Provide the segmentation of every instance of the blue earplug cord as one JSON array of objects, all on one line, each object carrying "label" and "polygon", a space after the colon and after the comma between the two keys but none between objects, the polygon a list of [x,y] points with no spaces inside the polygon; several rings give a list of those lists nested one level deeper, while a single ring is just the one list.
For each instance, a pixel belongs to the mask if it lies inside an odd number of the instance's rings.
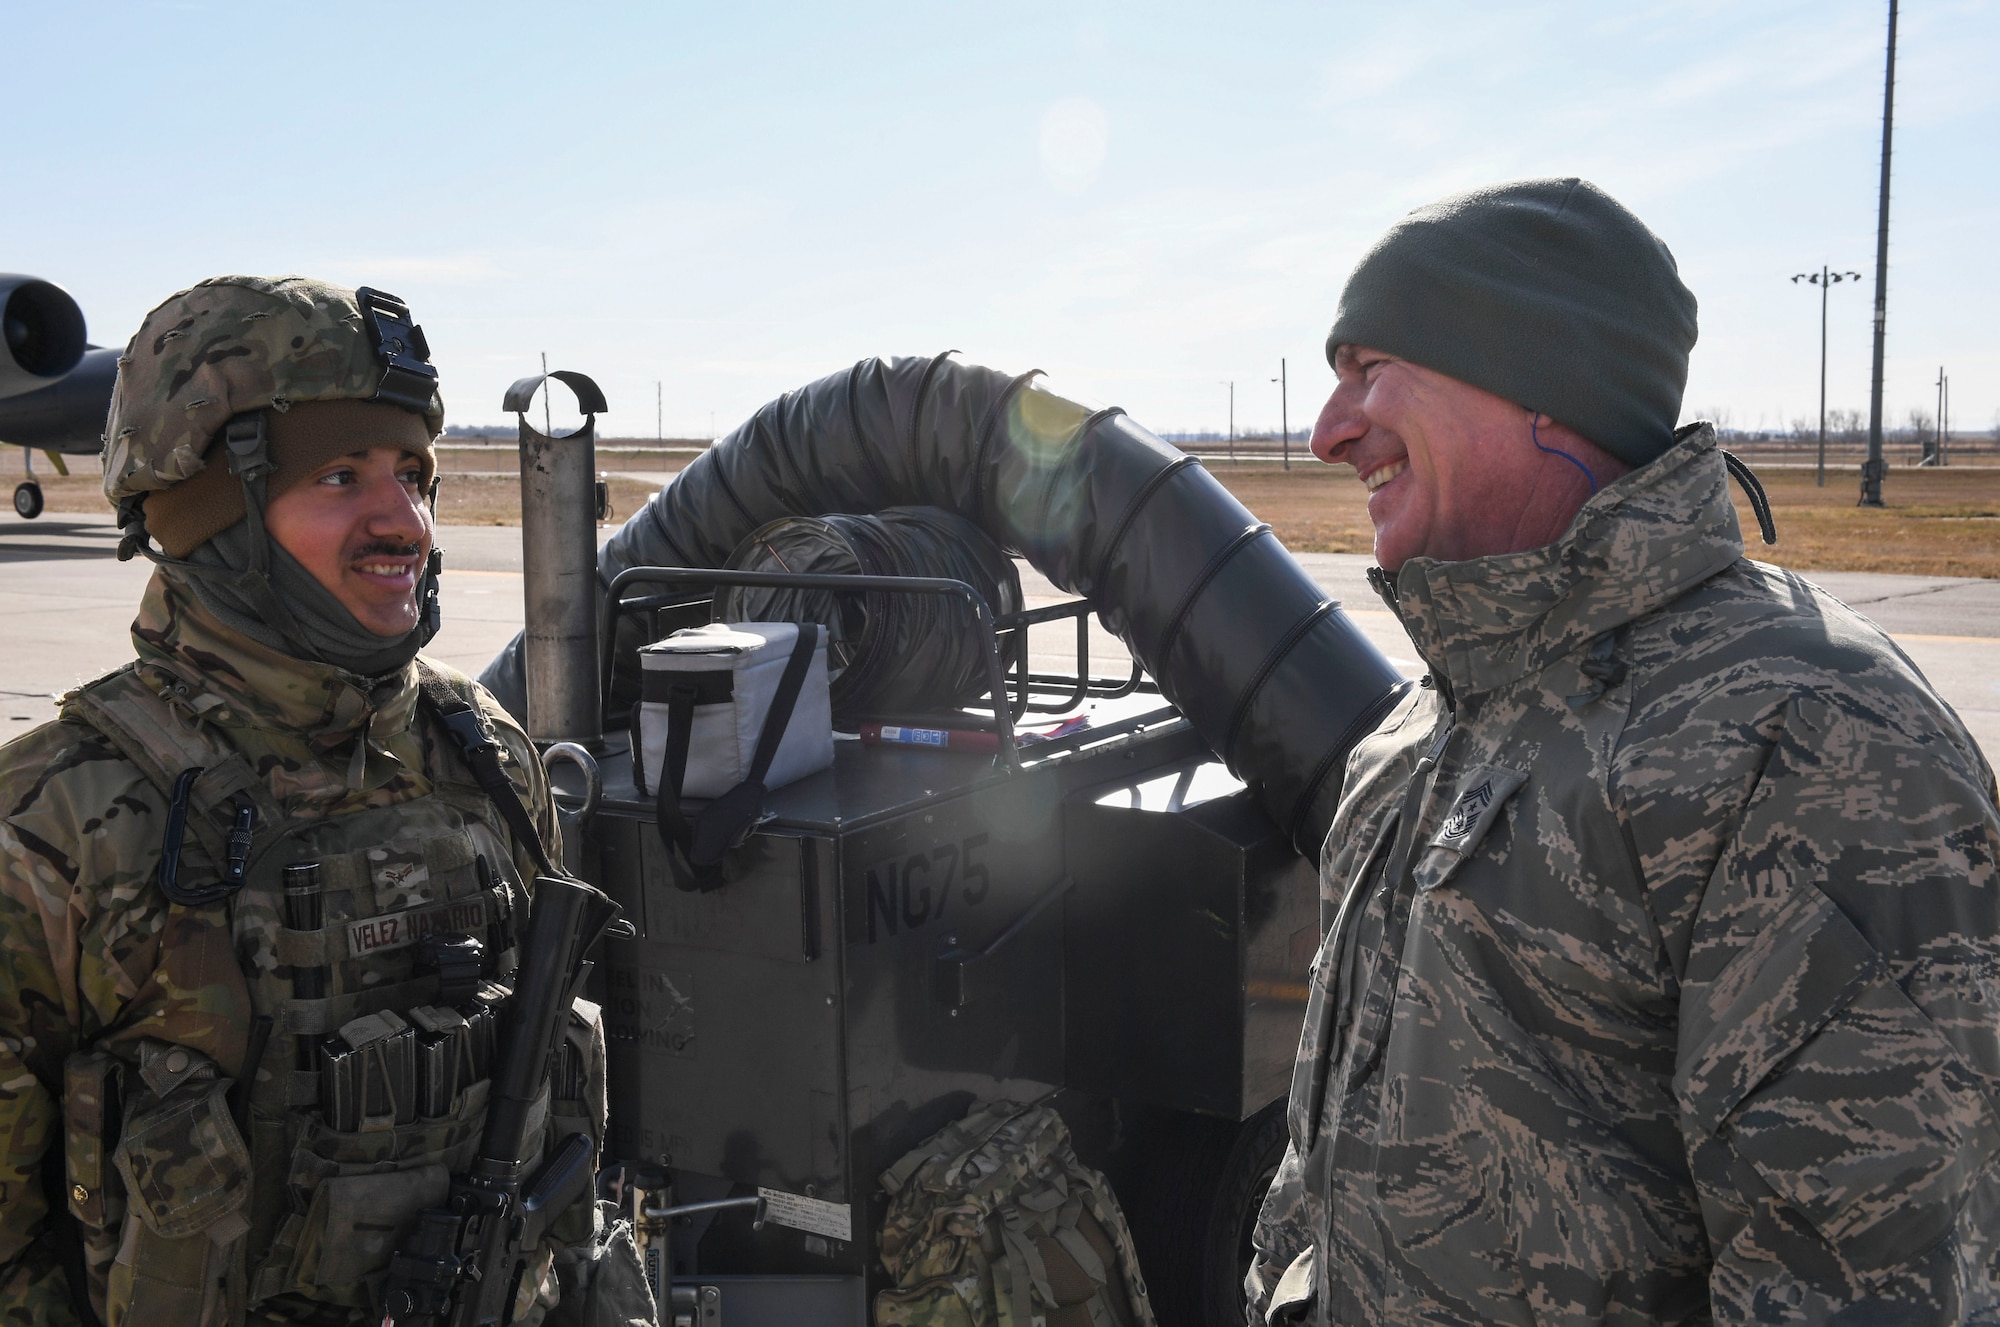
[{"label": "blue earplug cord", "polygon": [[1592,496],[1598,491],[1598,484],[1590,470],[1574,457],[1560,449],[1544,446],[1539,440],[1537,422],[1538,412],[1530,410],[1531,438],[1535,447],[1542,452],[1559,456],[1566,460],[1583,473],[1590,486]]}]

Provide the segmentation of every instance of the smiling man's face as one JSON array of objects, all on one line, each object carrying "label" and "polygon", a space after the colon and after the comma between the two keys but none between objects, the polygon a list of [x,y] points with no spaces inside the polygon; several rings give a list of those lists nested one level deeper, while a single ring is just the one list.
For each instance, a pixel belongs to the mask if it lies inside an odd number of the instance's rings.
[{"label": "smiling man's face", "polygon": [[1412,557],[1456,560],[1539,547],[1558,537],[1593,489],[1583,467],[1600,483],[1610,482],[1628,468],[1573,432],[1541,415],[1533,432],[1527,409],[1457,379],[1367,347],[1342,345],[1333,360],[1338,383],[1315,424],[1311,446],[1320,460],[1350,463],[1368,490],[1377,564],[1393,575]]},{"label": "smiling man's face", "polygon": [[402,636],[416,625],[419,613],[416,590],[434,539],[433,519],[422,488],[423,461],[415,455],[394,447],[375,445],[336,459],[271,500],[264,519],[269,535],[335,595],[364,628],[381,637]]}]

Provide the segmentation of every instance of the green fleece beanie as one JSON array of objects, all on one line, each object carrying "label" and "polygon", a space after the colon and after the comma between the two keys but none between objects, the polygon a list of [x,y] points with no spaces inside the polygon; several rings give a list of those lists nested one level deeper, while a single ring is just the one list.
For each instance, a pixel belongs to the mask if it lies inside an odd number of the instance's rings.
[{"label": "green fleece beanie", "polygon": [[1696,333],[1696,299],[1680,280],[1672,253],[1638,218],[1594,184],[1573,177],[1517,181],[1454,195],[1413,211],[1389,230],[1357,265],[1344,288],[1327,344],[1329,362],[1340,344],[1363,345],[1417,363],[1549,416],[1635,467],[1655,459],[1672,445]]}]

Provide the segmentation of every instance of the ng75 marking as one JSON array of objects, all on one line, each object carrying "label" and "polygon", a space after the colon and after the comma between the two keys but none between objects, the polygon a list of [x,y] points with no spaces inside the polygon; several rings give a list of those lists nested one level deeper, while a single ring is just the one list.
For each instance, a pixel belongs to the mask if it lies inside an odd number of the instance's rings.
[{"label": "ng75 marking", "polygon": [[892,937],[905,927],[913,929],[946,916],[955,891],[965,906],[976,906],[986,898],[990,887],[989,869],[981,859],[991,837],[986,833],[976,833],[957,843],[944,843],[930,850],[869,866],[865,870],[867,941],[874,944],[883,930]]}]

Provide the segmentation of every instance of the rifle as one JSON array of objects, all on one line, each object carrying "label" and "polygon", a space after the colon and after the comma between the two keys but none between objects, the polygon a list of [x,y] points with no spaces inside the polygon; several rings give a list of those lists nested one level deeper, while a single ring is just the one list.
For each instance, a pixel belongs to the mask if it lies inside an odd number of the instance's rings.
[{"label": "rifle", "polygon": [[531,1110],[545,1083],[563,1019],[592,964],[583,955],[614,923],[620,910],[605,895],[583,882],[549,875],[536,878],[522,965],[506,1004],[481,1146],[467,1173],[453,1177],[446,1207],[423,1210],[407,1242],[392,1258],[382,1327],[501,1327],[511,1321],[522,1268],[553,1220],[593,1186],[595,1150],[588,1135],[578,1132],[563,1140],[532,1178],[523,1174],[538,1141],[528,1131]]}]

